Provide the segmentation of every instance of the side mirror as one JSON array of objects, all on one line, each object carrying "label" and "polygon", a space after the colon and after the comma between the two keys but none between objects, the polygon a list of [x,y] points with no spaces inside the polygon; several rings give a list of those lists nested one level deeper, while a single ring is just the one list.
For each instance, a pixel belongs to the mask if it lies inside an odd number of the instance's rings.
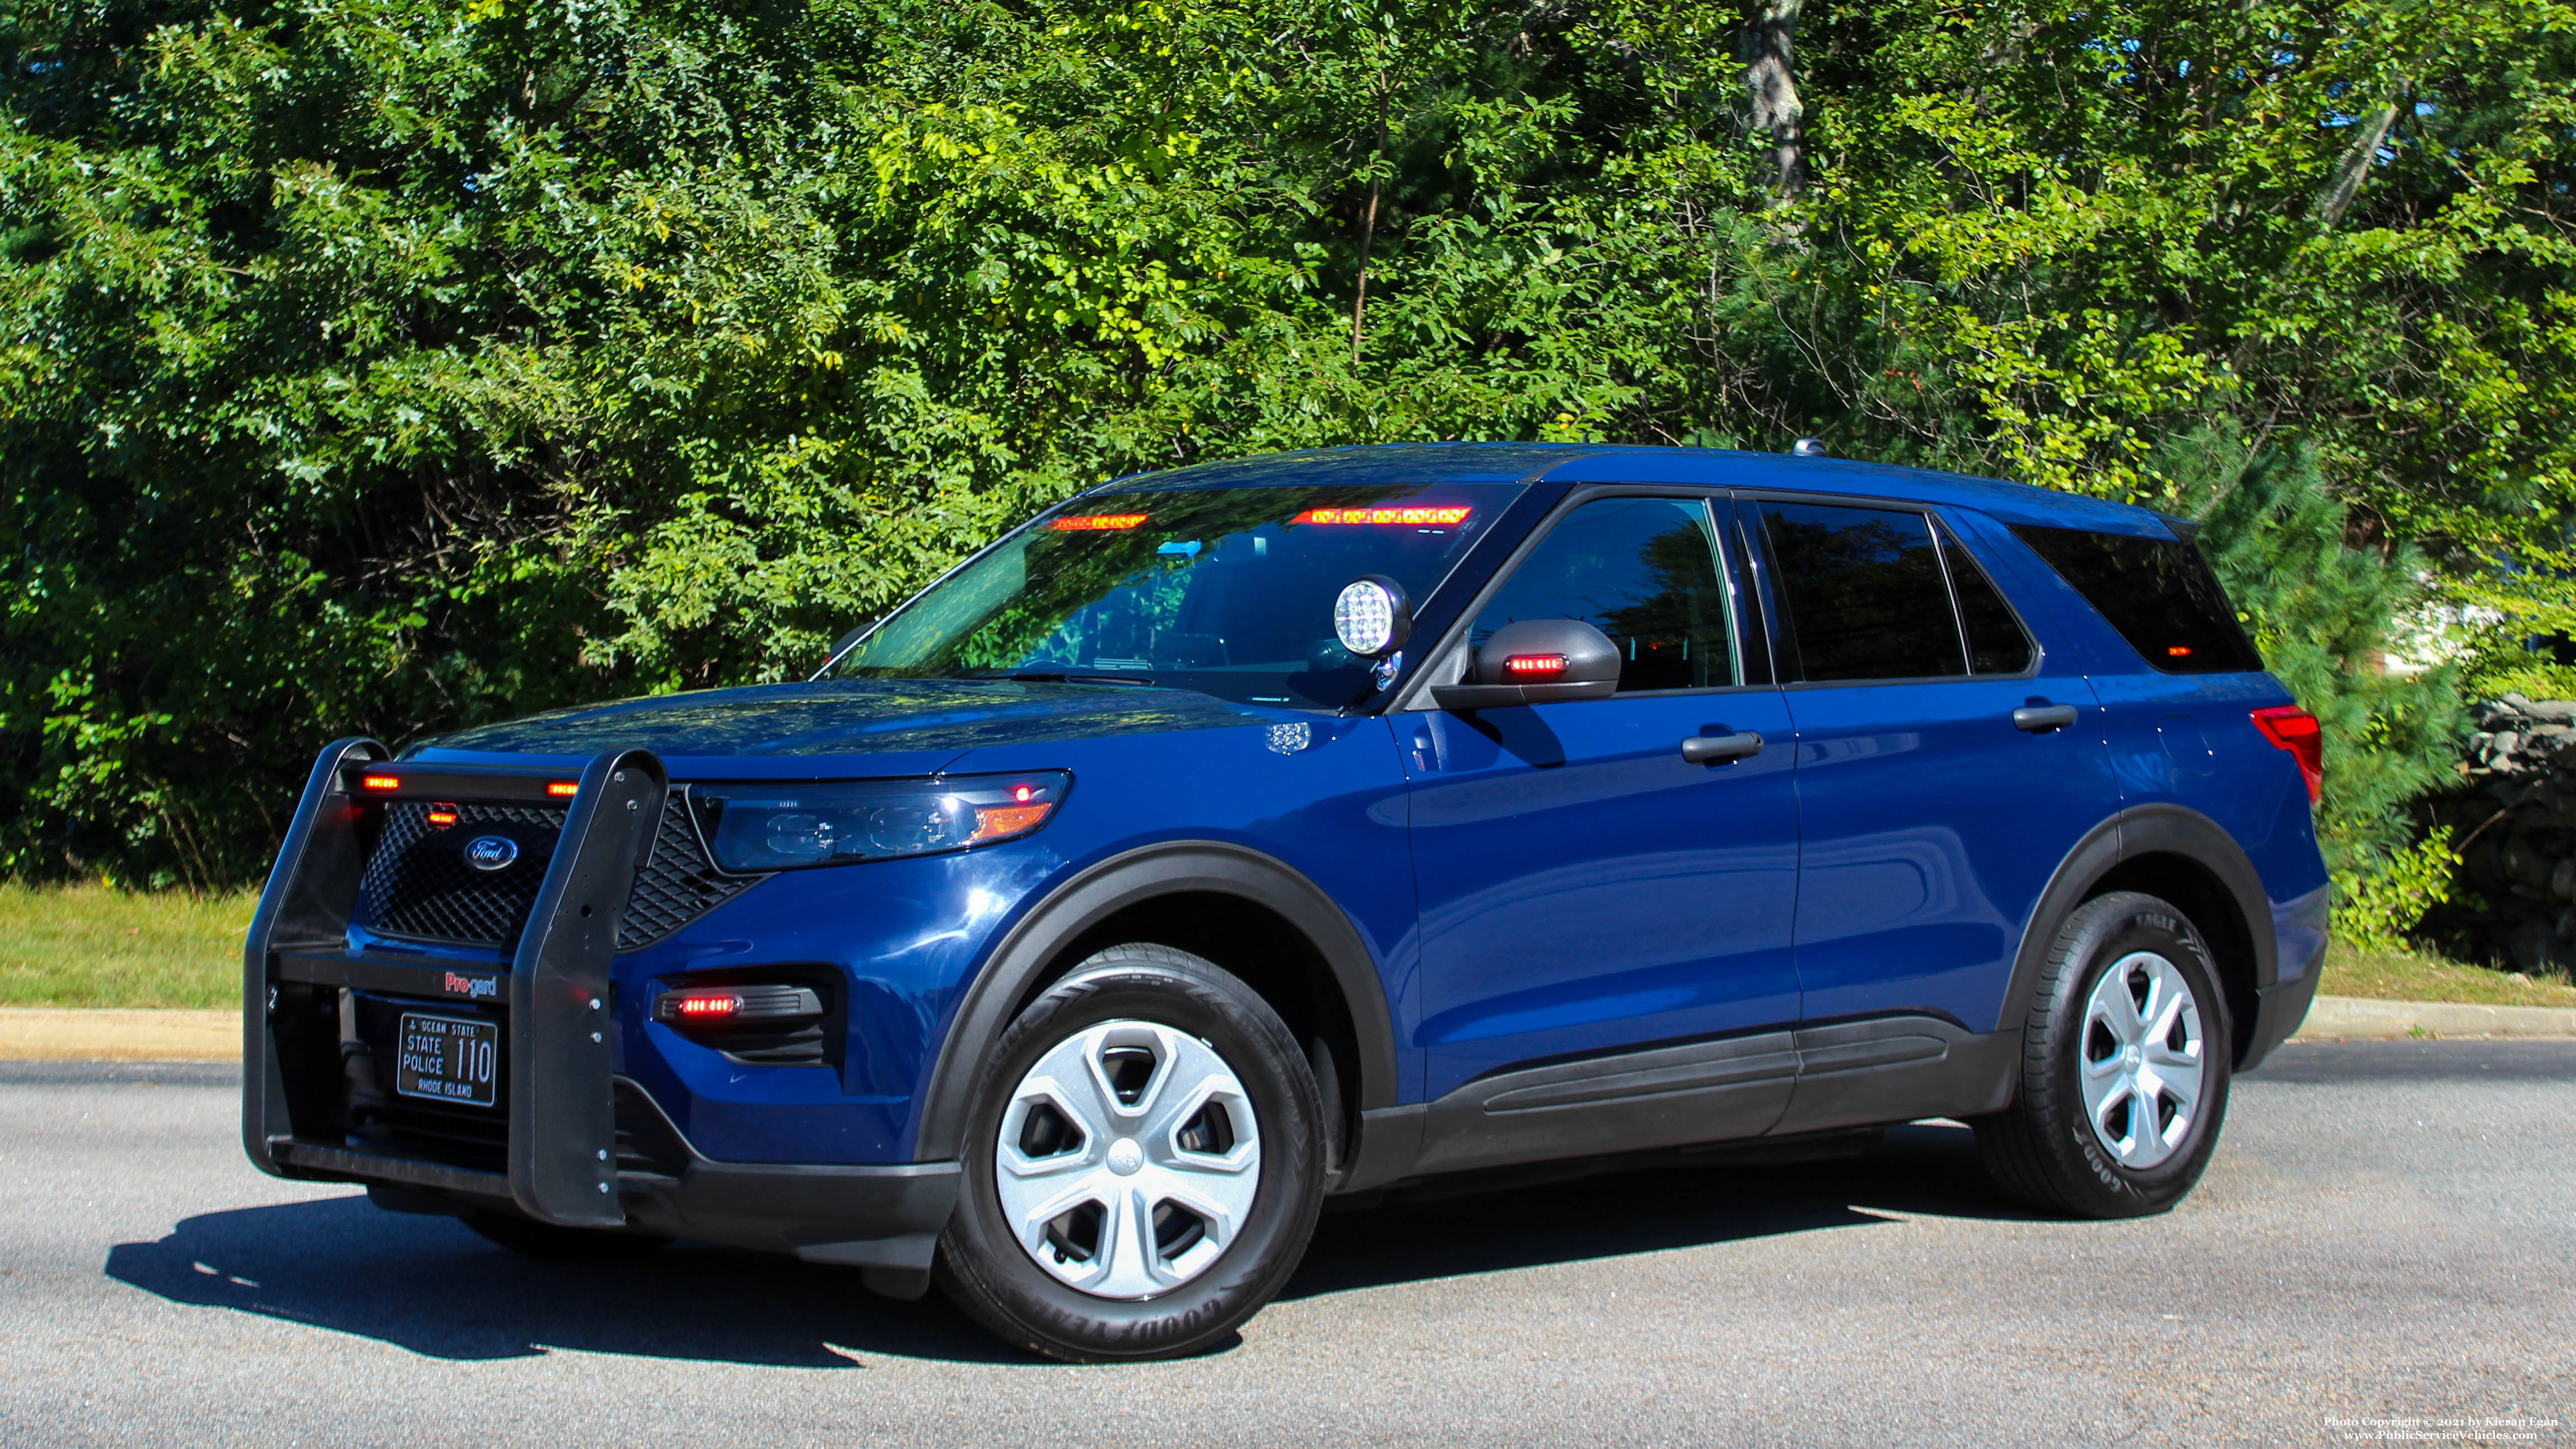
[{"label": "side mirror", "polygon": [[1334,624],[1339,644],[1352,655],[1365,659],[1383,659],[1402,649],[1413,623],[1409,600],[1400,584],[1384,575],[1365,575],[1343,587],[1334,604]]},{"label": "side mirror", "polygon": [[1579,620],[1556,619],[1519,621],[1497,630],[1475,654],[1469,683],[1432,687],[1433,701],[1443,709],[1456,711],[1608,698],[1616,692],[1622,660],[1616,645],[1596,628]]}]

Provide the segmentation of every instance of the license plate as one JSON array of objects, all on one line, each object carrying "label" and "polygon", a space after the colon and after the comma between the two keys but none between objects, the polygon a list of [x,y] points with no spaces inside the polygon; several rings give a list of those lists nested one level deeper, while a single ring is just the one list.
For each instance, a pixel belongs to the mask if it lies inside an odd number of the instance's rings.
[{"label": "license plate", "polygon": [[496,1022],[405,1012],[401,1018],[395,1089],[401,1095],[466,1105],[495,1106],[500,1028]]}]

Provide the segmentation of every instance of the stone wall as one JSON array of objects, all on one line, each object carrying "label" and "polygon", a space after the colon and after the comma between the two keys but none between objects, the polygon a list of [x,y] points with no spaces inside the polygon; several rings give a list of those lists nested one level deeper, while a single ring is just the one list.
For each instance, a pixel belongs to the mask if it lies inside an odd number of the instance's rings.
[{"label": "stone wall", "polygon": [[2576,963],[2576,701],[2534,701],[2513,693],[2488,706],[2468,747],[2465,790],[2441,803],[2439,817],[2454,827],[2453,848],[2462,850],[2461,892],[2434,923],[2440,930],[2469,938],[2460,944],[2524,971],[2567,975]]}]

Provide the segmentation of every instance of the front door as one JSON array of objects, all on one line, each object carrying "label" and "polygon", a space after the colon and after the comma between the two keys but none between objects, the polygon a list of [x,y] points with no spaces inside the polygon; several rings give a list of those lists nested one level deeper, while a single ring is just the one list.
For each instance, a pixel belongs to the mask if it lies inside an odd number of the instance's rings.
[{"label": "front door", "polygon": [[[1790,722],[1740,589],[1723,499],[1619,493],[1579,501],[1557,519],[1478,609],[1471,643],[1516,620],[1575,617],[1601,628],[1625,656],[1618,695],[1600,700],[1453,713],[1428,708],[1395,718],[1411,781],[1411,828],[1421,916],[1421,1040],[1431,1098],[1511,1067],[1604,1057],[1793,1023],[1799,1002],[1790,944],[1798,847]],[[1748,732],[1764,737],[1761,753],[1723,763],[1692,763],[1681,754],[1685,739]],[[1775,1117],[1786,1087],[1750,1098]],[[1726,1123],[1706,1135],[1737,1135],[1743,1124]]]}]

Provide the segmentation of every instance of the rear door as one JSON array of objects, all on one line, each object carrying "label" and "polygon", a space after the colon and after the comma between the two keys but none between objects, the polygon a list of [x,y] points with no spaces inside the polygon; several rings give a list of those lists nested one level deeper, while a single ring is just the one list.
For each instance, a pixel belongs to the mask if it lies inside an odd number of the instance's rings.
[{"label": "rear door", "polygon": [[[1797,729],[1802,852],[1795,935],[1808,1075],[1830,1068],[1839,1038],[1821,1025],[1897,1015],[1932,1018],[1971,1033],[1994,1032],[2023,928],[2042,890],[2067,851],[2119,806],[2094,698],[2074,655],[2044,616],[2012,607],[1987,563],[1933,509],[1901,503],[1762,498],[1741,505],[1767,554],[1786,704]],[[1866,1041],[1873,1033],[1858,1027],[1841,1035]]]}]

